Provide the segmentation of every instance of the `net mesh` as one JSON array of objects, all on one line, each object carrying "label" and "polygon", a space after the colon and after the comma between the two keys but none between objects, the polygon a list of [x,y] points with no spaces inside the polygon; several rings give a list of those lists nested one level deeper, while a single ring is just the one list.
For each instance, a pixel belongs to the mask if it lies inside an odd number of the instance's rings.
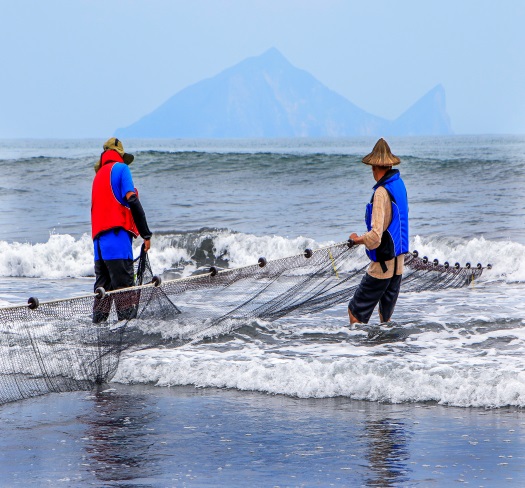
[{"label": "net mesh", "polygon": [[[91,389],[95,384],[109,381],[116,372],[122,352],[129,349],[151,347],[161,344],[178,345],[228,333],[254,319],[273,321],[289,314],[311,314],[348,301],[353,296],[366,268],[361,250],[343,243],[268,262],[261,258],[258,264],[240,268],[220,270],[214,268],[203,274],[161,283],[152,273],[145,252],[136,263],[137,286],[129,289],[37,304],[30,298],[30,305],[0,308],[0,404],[47,393]],[[414,254],[406,254],[402,291],[436,290],[466,286],[482,274],[483,267],[449,266],[418,257]]]}]

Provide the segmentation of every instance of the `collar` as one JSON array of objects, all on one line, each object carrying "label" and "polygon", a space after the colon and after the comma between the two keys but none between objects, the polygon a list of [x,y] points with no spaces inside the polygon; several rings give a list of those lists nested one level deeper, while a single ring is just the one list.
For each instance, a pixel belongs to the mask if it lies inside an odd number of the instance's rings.
[{"label": "collar", "polygon": [[374,185],[373,189],[375,190],[379,187],[384,185],[387,181],[391,179],[395,179],[399,178],[400,172],[399,174],[399,170],[395,169],[391,169]]},{"label": "collar", "polygon": [[121,155],[115,150],[105,150],[101,155],[101,167],[108,163],[115,162],[123,162],[123,159]]}]

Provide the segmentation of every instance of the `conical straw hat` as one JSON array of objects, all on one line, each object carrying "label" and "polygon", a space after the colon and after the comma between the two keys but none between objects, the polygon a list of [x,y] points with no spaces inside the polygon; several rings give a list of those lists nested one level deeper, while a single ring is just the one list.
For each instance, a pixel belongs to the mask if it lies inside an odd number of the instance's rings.
[{"label": "conical straw hat", "polygon": [[375,145],[371,153],[365,156],[362,160],[363,163],[374,166],[385,167],[390,167],[395,165],[400,164],[400,159],[396,156],[392,154],[389,146],[387,142],[382,138],[380,138]]}]

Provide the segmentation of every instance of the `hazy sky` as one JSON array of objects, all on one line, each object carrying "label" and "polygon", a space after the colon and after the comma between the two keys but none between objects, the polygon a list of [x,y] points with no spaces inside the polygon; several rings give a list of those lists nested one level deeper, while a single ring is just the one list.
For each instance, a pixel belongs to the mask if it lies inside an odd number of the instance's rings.
[{"label": "hazy sky", "polygon": [[244,59],[275,46],[295,66],[306,70],[327,86],[374,115],[394,119],[439,82],[446,89],[448,110],[455,133],[525,133],[525,1],[519,0],[366,0],[51,0],[0,0],[0,138],[21,137],[108,137],[116,128],[126,126],[153,110],[182,88],[218,73]]}]

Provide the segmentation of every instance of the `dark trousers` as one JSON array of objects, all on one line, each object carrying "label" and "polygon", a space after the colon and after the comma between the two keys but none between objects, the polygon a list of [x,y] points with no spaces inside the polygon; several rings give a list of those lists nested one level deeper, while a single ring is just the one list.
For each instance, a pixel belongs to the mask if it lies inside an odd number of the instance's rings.
[{"label": "dark trousers", "polygon": [[361,323],[368,324],[371,316],[377,304],[379,303],[379,311],[384,322],[388,322],[392,316],[400,290],[402,275],[395,275],[391,278],[387,279],[377,279],[365,273],[364,277],[355,292],[353,297],[350,301],[348,307],[354,317]]},{"label": "dark trousers", "polygon": [[[134,269],[133,260],[129,259],[117,259],[113,260],[101,260],[95,261],[95,279],[94,290],[102,286],[106,291],[111,291],[134,286]],[[128,320],[136,317],[139,296],[137,291],[131,291],[128,293],[123,293],[113,296],[107,296],[102,299],[95,298],[93,310],[93,322],[98,323],[107,320],[113,302],[115,302],[118,320]]]}]

